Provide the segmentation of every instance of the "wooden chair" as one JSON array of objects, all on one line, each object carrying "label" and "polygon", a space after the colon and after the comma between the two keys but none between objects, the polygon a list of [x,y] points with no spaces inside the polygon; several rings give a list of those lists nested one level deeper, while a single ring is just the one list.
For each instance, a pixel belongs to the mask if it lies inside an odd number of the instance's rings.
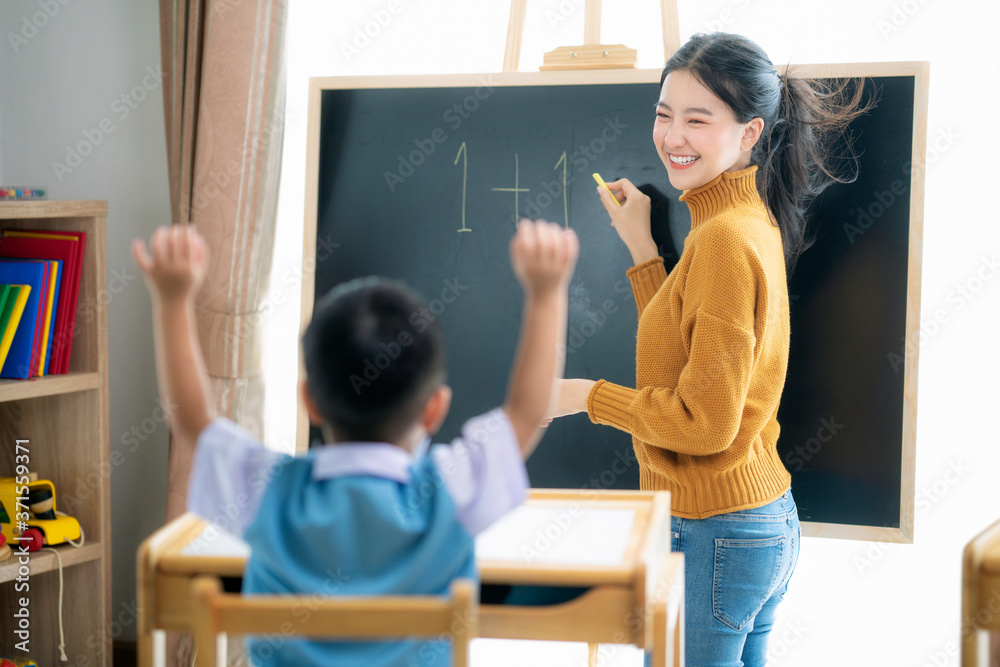
[{"label": "wooden chair", "polygon": [[[987,664],[991,667],[1000,666],[1000,520],[977,536],[965,546],[963,561],[963,570],[961,636],[961,667],[977,667],[981,664]],[[990,632],[989,641],[981,641],[980,630]]]},{"label": "wooden chair", "polygon": [[478,631],[478,588],[469,580],[461,579],[453,581],[450,598],[434,596],[356,597],[251,596],[222,593],[219,578],[199,575],[193,582],[192,624],[197,648],[196,667],[217,667],[217,655],[226,653],[218,641],[220,634],[257,634],[280,633],[285,636],[387,640],[413,637],[438,638],[445,635],[453,641],[453,667],[467,667],[470,640]]}]

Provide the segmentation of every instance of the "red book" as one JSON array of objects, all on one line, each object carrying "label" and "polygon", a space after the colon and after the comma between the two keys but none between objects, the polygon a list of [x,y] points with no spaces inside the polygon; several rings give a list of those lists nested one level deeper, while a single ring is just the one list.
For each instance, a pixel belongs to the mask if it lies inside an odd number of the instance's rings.
[{"label": "red book", "polygon": [[72,342],[71,330],[67,333],[67,326],[70,302],[75,300],[75,296],[70,296],[71,290],[75,287],[74,283],[76,272],[77,248],[80,243],[76,240],[8,236],[0,239],[0,257],[8,257],[59,260],[63,261],[63,276],[61,280],[55,316],[51,358],[49,365],[50,374],[63,373],[64,341]]}]

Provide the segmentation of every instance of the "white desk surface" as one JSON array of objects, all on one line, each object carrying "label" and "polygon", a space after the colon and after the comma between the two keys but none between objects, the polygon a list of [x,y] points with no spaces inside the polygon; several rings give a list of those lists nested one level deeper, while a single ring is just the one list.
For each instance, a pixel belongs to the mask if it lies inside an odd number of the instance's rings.
[{"label": "white desk surface", "polygon": [[[522,505],[504,516],[476,538],[476,561],[495,561],[518,562],[554,565],[613,566],[622,564],[635,517],[635,509],[580,508],[578,504],[548,505],[542,506]],[[208,527],[181,550],[182,556],[225,557],[248,557],[251,549],[245,542],[227,533]]]}]

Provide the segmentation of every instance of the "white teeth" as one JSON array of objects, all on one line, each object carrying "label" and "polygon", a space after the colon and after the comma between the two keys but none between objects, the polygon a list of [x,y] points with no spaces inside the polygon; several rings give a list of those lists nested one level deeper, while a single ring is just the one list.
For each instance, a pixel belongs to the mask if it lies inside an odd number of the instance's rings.
[{"label": "white teeth", "polygon": [[697,156],[693,157],[677,157],[670,155],[669,157],[671,162],[677,164],[682,165],[689,164],[693,162],[699,158]]}]

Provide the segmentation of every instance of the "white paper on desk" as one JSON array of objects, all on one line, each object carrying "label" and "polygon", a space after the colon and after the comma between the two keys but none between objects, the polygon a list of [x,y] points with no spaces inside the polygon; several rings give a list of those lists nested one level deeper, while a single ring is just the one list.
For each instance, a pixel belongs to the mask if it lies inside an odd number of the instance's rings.
[{"label": "white paper on desk", "polygon": [[182,549],[181,553],[185,556],[234,557],[249,557],[251,551],[248,543],[225,531],[213,528],[206,528]]},{"label": "white paper on desk", "polygon": [[578,505],[542,507],[521,505],[506,515],[476,537],[476,560],[496,560],[541,563],[604,566],[613,566],[622,564],[636,511],[627,509],[582,509]]}]

